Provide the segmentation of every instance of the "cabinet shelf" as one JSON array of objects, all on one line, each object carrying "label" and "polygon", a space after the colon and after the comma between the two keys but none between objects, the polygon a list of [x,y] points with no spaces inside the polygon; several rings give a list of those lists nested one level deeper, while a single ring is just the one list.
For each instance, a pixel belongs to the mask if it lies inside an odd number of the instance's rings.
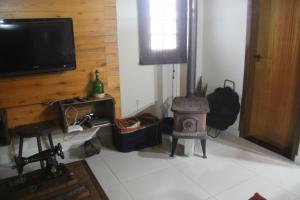
[{"label": "cabinet shelf", "polygon": [[67,129],[69,125],[73,124],[81,119],[87,115],[93,113],[95,117],[96,116],[100,118],[104,118],[110,121],[109,122],[109,123],[102,124],[94,127],[101,127],[108,126],[113,124],[115,119],[115,102],[113,97],[107,94],[102,98],[98,98],[86,97],[78,98],[63,100],[59,101],[58,104],[61,116],[62,128],[64,133],[67,133]]}]

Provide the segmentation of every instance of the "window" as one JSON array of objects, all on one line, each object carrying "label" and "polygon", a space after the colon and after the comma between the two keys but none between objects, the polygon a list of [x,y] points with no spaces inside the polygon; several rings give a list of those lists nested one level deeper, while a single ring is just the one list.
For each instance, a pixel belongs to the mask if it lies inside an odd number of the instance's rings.
[{"label": "window", "polygon": [[139,33],[140,62],[141,65],[154,64],[186,63],[187,58],[187,0],[138,0]]},{"label": "window", "polygon": [[177,28],[176,19],[177,19],[176,12],[177,3],[176,0],[168,0],[164,1],[160,0],[150,0],[149,2],[150,18],[150,34],[151,46],[151,50],[171,50],[176,49],[177,45],[177,41],[176,40],[177,37],[176,32],[177,34],[176,26]]}]

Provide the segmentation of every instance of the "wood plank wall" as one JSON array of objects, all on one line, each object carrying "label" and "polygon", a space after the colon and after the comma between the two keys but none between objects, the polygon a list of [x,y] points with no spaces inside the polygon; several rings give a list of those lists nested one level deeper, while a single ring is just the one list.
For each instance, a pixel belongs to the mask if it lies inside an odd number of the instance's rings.
[{"label": "wood plank wall", "polygon": [[77,69],[74,71],[69,71],[61,73],[53,73],[5,79],[0,79],[0,107],[6,108],[8,112],[8,122],[10,129],[18,125],[41,121],[58,117],[57,111],[45,103],[52,100],[58,100],[87,95],[90,81],[94,78],[94,70],[99,69],[101,74],[101,78],[104,82],[105,86],[105,92],[111,94],[116,99],[116,116],[120,116],[120,98],[119,73],[117,45],[117,32],[116,9],[115,0],[14,0],[0,0],[0,18],[44,18],[69,17],[73,18],[76,49]]}]

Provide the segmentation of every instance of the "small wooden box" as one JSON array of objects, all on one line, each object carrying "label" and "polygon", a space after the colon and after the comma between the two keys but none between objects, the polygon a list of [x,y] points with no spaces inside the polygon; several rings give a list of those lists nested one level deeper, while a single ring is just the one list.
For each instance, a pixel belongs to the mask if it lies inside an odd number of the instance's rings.
[{"label": "small wooden box", "polygon": [[[67,133],[67,129],[68,125],[72,125],[69,123],[73,123],[77,112],[77,120],[91,113],[96,114],[94,115],[104,117],[110,120],[111,124],[113,124],[115,117],[115,102],[113,97],[107,94],[106,93],[105,97],[101,98],[86,97],[84,101],[81,101],[75,98],[76,99],[67,100],[63,100],[58,102],[59,108],[61,115],[61,117],[63,132]],[[75,109],[74,110],[70,109],[70,107],[74,107]],[[76,112],[74,111],[76,108]]]}]

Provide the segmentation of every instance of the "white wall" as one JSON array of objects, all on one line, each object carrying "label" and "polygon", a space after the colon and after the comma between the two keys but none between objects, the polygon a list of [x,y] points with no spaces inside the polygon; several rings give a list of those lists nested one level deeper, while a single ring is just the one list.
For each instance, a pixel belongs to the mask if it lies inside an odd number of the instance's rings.
[{"label": "white wall", "polygon": [[138,63],[139,59],[138,44],[138,30],[137,11],[137,7],[136,0],[117,0],[117,16],[118,36],[119,58],[120,73],[121,99],[122,115],[127,116],[131,115],[155,103],[155,89],[154,76],[155,74],[153,66],[139,66]]},{"label": "white wall", "polygon": [[[246,40],[247,9],[247,0],[204,0],[203,9],[203,25],[199,19],[200,26],[203,26],[203,36],[202,59],[200,66],[205,81],[208,82],[208,92],[212,92],[216,88],[222,86],[224,79],[229,79],[235,81],[236,85],[236,89],[241,99],[242,96],[243,83]],[[238,129],[239,121],[237,121],[233,126],[229,128],[228,132],[238,135],[239,133]],[[297,155],[294,161],[300,165],[300,143],[299,145],[298,156]],[[201,60],[201,55],[197,57]],[[202,44],[198,42],[198,46]]]},{"label": "white wall", "polygon": [[[204,25],[204,21],[203,23],[204,17],[204,1],[206,0],[198,0],[198,27],[197,38],[197,59],[196,78],[196,86],[197,86],[199,79],[203,72],[203,40],[204,40],[203,36],[204,30],[203,32]],[[180,94],[181,96],[185,96],[186,95],[187,79],[187,65],[185,64],[181,64],[180,69]]]},{"label": "white wall", "polygon": [[[208,93],[212,92],[215,88],[223,86],[224,79],[228,79],[233,80],[236,84],[236,90],[241,99],[242,94],[244,70],[244,66],[246,42],[247,9],[247,0],[204,0],[203,19],[203,68],[202,70],[204,79],[208,84]],[[228,131],[234,134],[238,134],[238,126],[239,122],[236,122]]]},{"label": "white wall", "polygon": [[[204,81],[208,83],[208,92],[212,92],[216,88],[222,86],[224,79],[230,79],[236,82],[237,91],[241,97],[243,84],[244,65],[246,34],[247,0],[198,0],[199,7],[198,26],[197,79],[203,74]],[[171,104],[172,88],[172,66],[139,66],[138,61],[139,57],[138,50],[137,0],[117,0],[118,35],[121,91],[122,112],[123,116],[130,116],[148,107],[153,107],[158,115],[161,110],[161,106],[169,97],[169,104]],[[176,73],[175,88],[173,92],[174,96],[179,95],[185,95],[186,91],[186,65],[181,65],[181,67],[176,66]],[[238,121],[229,131],[237,135],[238,125]]]},{"label": "white wall", "polygon": [[204,45],[204,2],[209,0],[198,0],[198,17],[197,42],[197,68],[196,73],[197,78],[196,80],[198,84],[198,82],[200,77],[203,73],[203,67]]},{"label": "white wall", "polygon": [[[139,58],[138,35],[137,0],[117,0],[117,15],[118,37],[119,58],[120,74],[121,99],[122,113],[123,117],[131,116],[141,111],[145,110],[152,112],[160,117],[163,111],[162,104],[167,103],[171,107],[172,88],[174,89],[173,94],[176,97],[179,93],[179,87],[180,83],[179,72],[179,66],[175,64],[175,74],[174,87],[172,87],[172,79],[173,65],[156,66],[141,66],[138,64]],[[168,115],[171,115],[170,111]]]}]

